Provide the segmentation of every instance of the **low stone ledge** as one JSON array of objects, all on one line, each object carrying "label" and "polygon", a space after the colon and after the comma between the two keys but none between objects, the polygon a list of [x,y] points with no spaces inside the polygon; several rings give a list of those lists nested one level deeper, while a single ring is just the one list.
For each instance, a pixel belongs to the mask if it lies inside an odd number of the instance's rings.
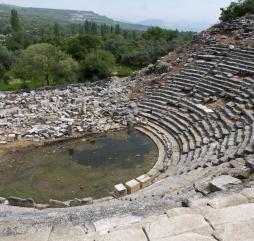
[{"label": "low stone ledge", "polygon": [[242,190],[241,194],[248,198],[250,202],[254,203],[254,188],[247,188],[243,190]]},{"label": "low stone ledge", "polygon": [[50,199],[49,202],[49,208],[64,208],[71,207],[69,205],[64,202],[63,202],[56,200]]},{"label": "low stone ledge", "polygon": [[80,199],[75,198],[74,200],[71,200],[69,205],[71,206],[69,207],[82,206],[92,204],[93,204],[93,200],[92,198],[88,198]]},{"label": "low stone ledge", "polygon": [[241,183],[241,180],[238,179],[227,175],[222,175],[215,178],[211,181],[210,180],[209,186],[212,192],[213,191],[217,191],[226,190],[228,186],[235,185],[237,185]]},{"label": "low stone ledge", "polygon": [[163,138],[158,135],[155,134],[145,128],[141,126],[137,126],[134,128],[146,135],[153,140],[156,145],[158,149],[159,154],[158,155],[158,159],[154,166],[147,174],[148,175],[151,177],[152,181],[157,177],[164,171],[166,156],[165,144]]},{"label": "low stone ledge", "polygon": [[29,198],[28,199],[24,199],[16,197],[9,197],[8,199],[7,197],[8,203],[10,206],[14,206],[25,207],[31,208],[35,207],[35,203],[33,199]]},{"label": "low stone ledge", "polygon": [[49,208],[51,206],[48,204],[35,204],[35,208],[39,210],[41,210]]}]

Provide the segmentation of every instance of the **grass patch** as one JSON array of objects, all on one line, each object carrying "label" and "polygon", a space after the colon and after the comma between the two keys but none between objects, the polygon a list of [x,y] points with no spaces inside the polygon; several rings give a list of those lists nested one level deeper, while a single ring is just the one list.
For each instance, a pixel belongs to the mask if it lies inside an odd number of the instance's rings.
[{"label": "grass patch", "polygon": [[119,77],[125,77],[130,75],[136,70],[134,69],[126,66],[120,65],[116,65],[113,70],[112,74]]}]

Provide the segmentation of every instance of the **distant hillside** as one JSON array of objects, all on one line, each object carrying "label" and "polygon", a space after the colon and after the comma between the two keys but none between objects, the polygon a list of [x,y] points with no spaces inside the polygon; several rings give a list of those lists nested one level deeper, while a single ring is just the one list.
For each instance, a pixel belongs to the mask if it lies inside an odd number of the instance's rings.
[{"label": "distant hillside", "polygon": [[156,19],[146,19],[137,23],[142,25],[149,26],[155,26],[164,28],[168,28],[168,24],[163,21],[164,20]]},{"label": "distant hillside", "polygon": [[11,9],[15,9],[18,10],[20,17],[25,16],[38,17],[43,19],[47,18],[49,20],[54,20],[66,22],[82,22],[86,21],[86,20],[95,22],[99,24],[103,24],[112,25],[120,24],[121,28],[125,29],[145,31],[147,30],[147,26],[146,26],[139,24],[135,24],[127,23],[116,21],[110,18],[95,13],[91,11],[64,10],[53,9],[39,8],[28,8],[11,5],[4,4],[0,4],[0,12],[2,16],[0,16],[1,19],[4,16],[8,16],[9,14]]},{"label": "distant hillside", "polygon": [[213,25],[215,23],[211,22],[194,22],[188,21],[190,22],[185,21],[177,20],[173,22],[166,22],[162,20],[158,19],[146,19],[137,23],[138,24],[139,24],[147,26],[157,26],[162,28],[171,29],[177,29],[181,31],[194,31],[199,32]]}]

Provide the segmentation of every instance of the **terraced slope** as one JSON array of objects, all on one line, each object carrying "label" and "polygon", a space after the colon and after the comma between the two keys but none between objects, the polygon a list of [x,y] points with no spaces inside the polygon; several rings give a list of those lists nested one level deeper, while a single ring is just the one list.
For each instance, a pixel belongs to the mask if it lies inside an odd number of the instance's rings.
[{"label": "terraced slope", "polygon": [[[254,152],[254,45],[253,36],[254,26],[254,20],[250,18],[242,18],[235,21],[230,25],[222,24],[203,34],[198,41],[202,43],[197,52],[189,54],[188,62],[180,69],[179,73],[168,77],[154,85],[148,87],[144,97],[139,104],[139,115],[144,127],[155,132],[160,132],[165,142],[165,146],[169,149],[173,138],[177,144],[179,153],[179,159],[175,166],[174,174],[179,175],[189,172],[198,168],[205,168],[209,166],[217,166],[239,157],[243,157]],[[230,44],[225,41],[230,41],[231,35],[235,37]],[[249,47],[241,42],[249,40]],[[222,32],[228,33],[222,37]],[[169,158],[172,152],[168,150]]]}]

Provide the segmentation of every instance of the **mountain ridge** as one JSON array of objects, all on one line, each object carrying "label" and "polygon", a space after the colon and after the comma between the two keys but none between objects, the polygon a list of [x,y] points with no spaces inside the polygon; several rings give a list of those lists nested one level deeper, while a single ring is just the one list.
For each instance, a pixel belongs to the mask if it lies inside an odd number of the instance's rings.
[{"label": "mountain ridge", "polygon": [[0,3],[0,12],[8,14],[11,9],[16,9],[21,16],[25,16],[30,15],[28,16],[46,17],[60,21],[79,23],[85,22],[86,20],[94,22],[98,24],[102,24],[113,25],[119,24],[123,29],[146,31],[148,27],[140,24],[121,22],[123,21],[117,21],[113,19],[103,15],[98,14],[93,11],[89,10],[88,11],[84,10],[79,10],[57,9],[47,8],[27,7],[23,7],[15,5],[12,5],[4,3]]}]

